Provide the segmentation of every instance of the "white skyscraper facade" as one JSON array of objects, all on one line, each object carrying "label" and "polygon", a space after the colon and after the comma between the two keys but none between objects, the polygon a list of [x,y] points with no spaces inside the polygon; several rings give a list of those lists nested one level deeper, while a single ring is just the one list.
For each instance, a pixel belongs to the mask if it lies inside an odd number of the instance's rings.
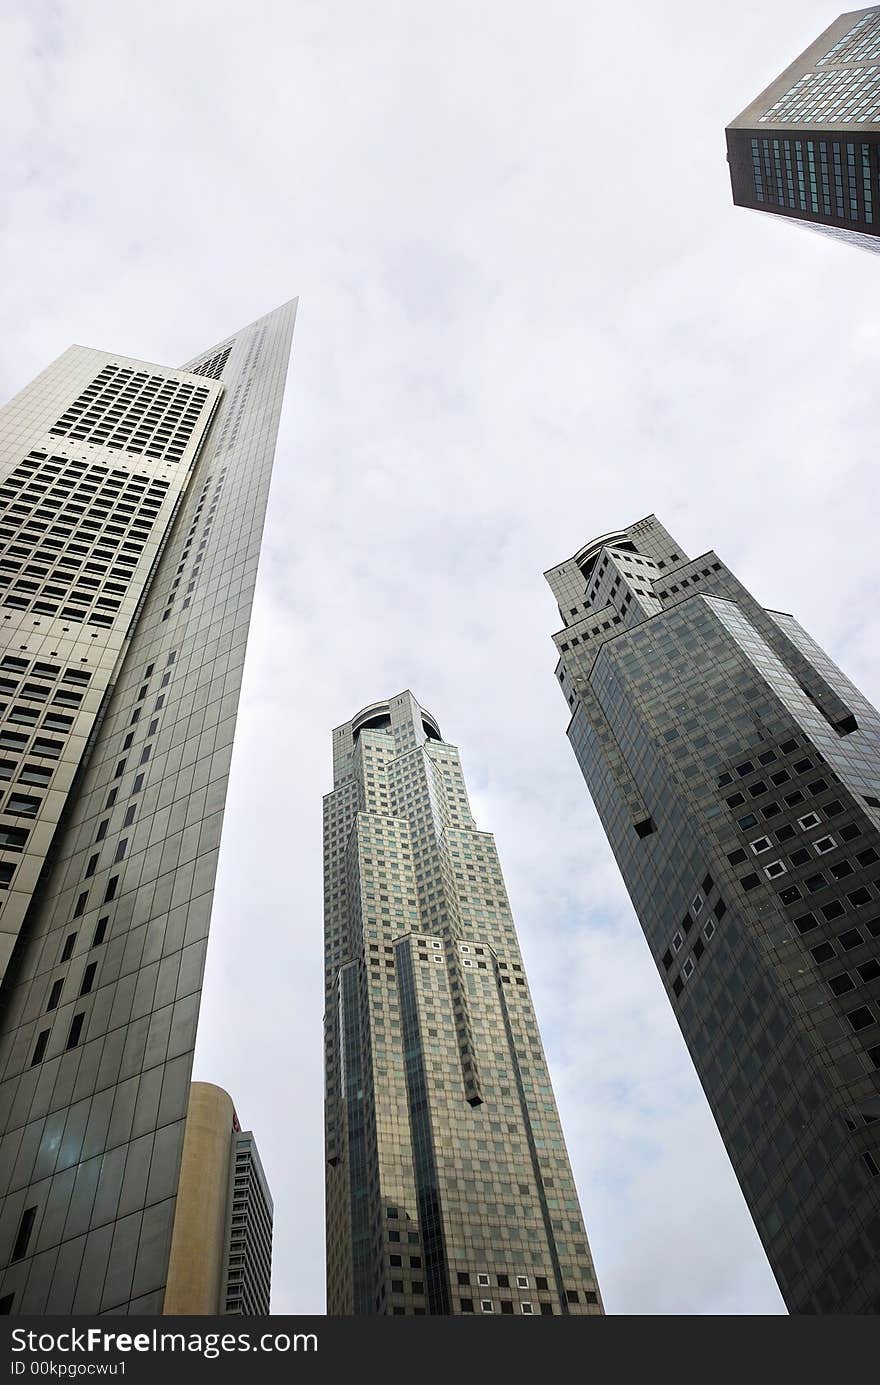
[{"label": "white skyscraper facade", "polygon": [[0,412],[0,1203],[0,1311],[18,1314],[158,1313],[162,1310],[206,946],[242,670],[295,313],[292,301],[175,369],[74,345]]}]

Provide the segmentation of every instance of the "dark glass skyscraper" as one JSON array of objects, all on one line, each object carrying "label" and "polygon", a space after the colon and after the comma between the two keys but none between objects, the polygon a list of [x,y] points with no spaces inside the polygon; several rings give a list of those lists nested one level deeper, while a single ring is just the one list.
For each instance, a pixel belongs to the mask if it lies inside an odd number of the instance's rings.
[{"label": "dark glass skyscraper", "polygon": [[[880,716],[791,616],[762,607],[712,551],[691,560],[652,515],[626,529],[602,536],[547,574],[565,626],[555,637],[558,679],[572,713],[568,733],[785,1300],[796,1313],[866,1313],[880,1310]],[[687,1197],[688,1171],[681,1169],[681,1186],[669,1194]]]},{"label": "dark glass skyscraper", "polygon": [[243,662],[294,316],[291,302],[176,369],[73,346],[7,405],[0,417],[0,973],[0,1312],[37,1314],[162,1312],[211,905]]},{"label": "dark glass skyscraper", "polygon": [[436,721],[406,692],[365,709],[333,733],[334,790],[324,800],[326,1129],[328,1310],[331,1314],[448,1315],[582,1315],[602,1313],[592,1260],[493,838],[473,821],[457,750],[442,740]]},{"label": "dark glass skyscraper", "polygon": [[880,245],[880,7],[841,15],[805,52],[757,97],[727,128],[728,161],[735,204],[788,217],[822,232],[875,251]]}]

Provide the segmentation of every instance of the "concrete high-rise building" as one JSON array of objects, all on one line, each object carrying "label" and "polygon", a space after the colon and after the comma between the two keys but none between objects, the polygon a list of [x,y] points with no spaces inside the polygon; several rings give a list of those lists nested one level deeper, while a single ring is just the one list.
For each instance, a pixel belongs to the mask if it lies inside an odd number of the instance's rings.
[{"label": "concrete high-rise building", "polygon": [[475,827],[457,750],[443,741],[436,721],[406,692],[368,707],[333,733],[334,789],[324,800],[326,1122],[328,1311],[332,1314],[599,1314],[603,1308],[493,837]]},{"label": "concrete high-rise building", "polygon": [[272,1201],[252,1132],[242,1132],[231,1098],[225,1091],[209,1083],[192,1083],[186,1123],[163,1313],[177,1316],[236,1314],[261,1317],[269,1314],[273,1214]]},{"label": "concrete high-rise building", "polygon": [[[880,716],[791,616],[763,608],[712,551],[692,560],[652,515],[628,528],[598,538],[546,574],[565,626],[554,638],[559,655],[556,674],[571,711],[569,736],[786,1303],[796,1313],[859,1313],[880,1311]],[[682,1168],[680,1186],[668,1188],[669,1197],[687,1198],[689,1170]]]},{"label": "concrete high-rise building", "polygon": [[290,302],[176,369],[74,345],[0,413],[0,776],[0,1010],[0,1311],[31,1314],[156,1313],[162,1312],[206,944],[241,676],[295,308]]},{"label": "concrete high-rise building", "polygon": [[737,205],[792,218],[819,231],[875,251],[880,250],[880,32],[880,6],[842,15],[726,128],[728,158],[734,201]]}]

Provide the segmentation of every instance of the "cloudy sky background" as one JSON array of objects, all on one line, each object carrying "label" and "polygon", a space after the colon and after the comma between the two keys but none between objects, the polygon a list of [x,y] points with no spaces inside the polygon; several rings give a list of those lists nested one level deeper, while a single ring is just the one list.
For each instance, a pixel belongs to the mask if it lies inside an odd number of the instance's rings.
[{"label": "cloudy sky background", "polygon": [[257,1138],[276,1200],[275,1312],[324,1310],[321,1115],[321,795],[331,787],[329,730],[367,703],[410,686],[461,751],[478,823],[497,837],[607,1308],[611,1313],[781,1313],[782,1303],[567,741],[549,634],[561,623],[541,573],[597,534],[655,511],[692,556],[714,547],[762,601],[796,614],[875,701],[878,697],[876,479],[880,259],[730,203],[722,128],[836,16],[832,0],[674,0],[626,4],[357,0],[155,0],[147,7],[102,0],[5,0],[0,17],[4,205],[0,396],[7,398],[73,341],[175,365],[296,293],[301,298],[240,717],[195,1074],[228,1087]]}]

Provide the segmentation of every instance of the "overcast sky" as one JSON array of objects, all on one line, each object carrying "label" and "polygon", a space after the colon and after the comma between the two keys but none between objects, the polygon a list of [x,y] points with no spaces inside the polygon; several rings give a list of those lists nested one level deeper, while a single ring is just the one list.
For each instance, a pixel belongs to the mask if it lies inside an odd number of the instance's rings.
[{"label": "overcast sky", "polygon": [[331,788],[330,729],[368,703],[410,687],[461,751],[478,825],[497,836],[606,1305],[610,1313],[781,1313],[781,1300],[565,735],[568,708],[553,678],[557,610],[541,574],[592,537],[655,511],[691,556],[714,547],[761,601],[795,613],[875,702],[878,694],[876,482],[880,259],[774,218],[731,207],[722,128],[838,14],[831,0],[673,0],[612,5],[572,0],[283,0],[5,1],[0,19],[4,205],[0,395],[7,398],[73,341],[174,366],[297,293],[301,298],[242,699],[195,1072],[228,1088],[257,1138],[276,1202],[274,1312],[323,1312],[321,795]]}]

